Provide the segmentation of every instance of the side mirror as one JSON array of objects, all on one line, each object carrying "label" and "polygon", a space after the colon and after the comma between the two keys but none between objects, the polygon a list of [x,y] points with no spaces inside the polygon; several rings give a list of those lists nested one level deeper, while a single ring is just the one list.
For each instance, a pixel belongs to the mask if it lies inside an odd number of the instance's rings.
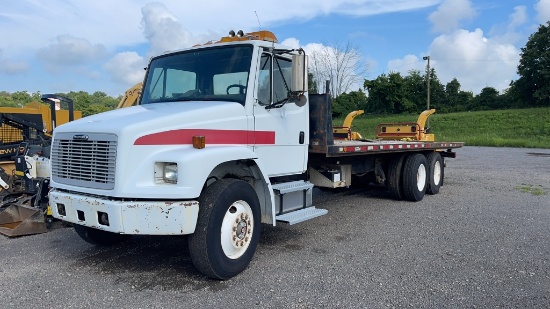
[{"label": "side mirror", "polygon": [[292,73],[291,88],[293,95],[296,99],[295,100],[296,105],[301,107],[306,104],[307,100],[304,93],[308,91],[308,85],[307,62],[307,57],[304,53],[300,53],[292,56]]}]

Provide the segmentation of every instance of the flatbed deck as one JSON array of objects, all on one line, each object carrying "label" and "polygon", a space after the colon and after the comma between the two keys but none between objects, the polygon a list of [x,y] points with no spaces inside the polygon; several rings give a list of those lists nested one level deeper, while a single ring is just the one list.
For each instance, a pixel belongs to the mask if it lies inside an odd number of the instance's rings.
[{"label": "flatbed deck", "polygon": [[[326,154],[330,156],[357,155],[375,153],[387,153],[406,152],[416,150],[445,150],[449,151],[452,149],[459,148],[464,146],[464,142],[443,142],[405,141],[372,140],[356,140],[352,141],[346,140],[335,140],[332,145],[327,145]],[[314,151],[309,150],[311,152],[322,153]]]}]

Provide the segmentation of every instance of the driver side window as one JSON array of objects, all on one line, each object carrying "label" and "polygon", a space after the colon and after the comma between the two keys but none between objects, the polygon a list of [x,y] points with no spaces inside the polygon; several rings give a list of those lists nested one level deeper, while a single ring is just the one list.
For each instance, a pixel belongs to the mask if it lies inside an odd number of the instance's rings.
[{"label": "driver side window", "polygon": [[258,103],[261,105],[269,105],[271,102],[271,56],[268,54],[263,54],[261,58],[260,65],[258,85]]},{"label": "driver side window", "polygon": [[291,61],[283,58],[276,57],[274,60],[273,69],[273,103],[279,103],[287,101],[289,97],[291,83],[291,79],[292,65]]},{"label": "driver side window", "polygon": [[268,105],[274,103],[280,103],[288,100],[290,88],[292,64],[290,60],[278,57],[273,58],[270,54],[264,53],[261,58],[260,63],[258,86],[258,96],[257,96],[259,104],[264,105]]}]

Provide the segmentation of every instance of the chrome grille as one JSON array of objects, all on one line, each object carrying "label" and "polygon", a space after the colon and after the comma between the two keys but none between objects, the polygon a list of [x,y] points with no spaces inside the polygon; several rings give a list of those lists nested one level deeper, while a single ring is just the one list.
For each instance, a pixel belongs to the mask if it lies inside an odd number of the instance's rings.
[{"label": "chrome grille", "polygon": [[52,180],[59,183],[84,187],[100,189],[114,189],[115,179],[117,136],[112,134],[88,134],[60,133],[55,135],[52,147],[51,158]]}]

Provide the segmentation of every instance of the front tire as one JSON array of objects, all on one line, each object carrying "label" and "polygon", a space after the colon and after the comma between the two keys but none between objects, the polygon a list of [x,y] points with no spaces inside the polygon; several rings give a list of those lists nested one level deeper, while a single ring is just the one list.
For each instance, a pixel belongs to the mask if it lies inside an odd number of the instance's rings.
[{"label": "front tire", "polygon": [[131,235],[118,234],[88,227],[76,224],[75,223],[74,228],[76,232],[82,239],[91,244],[99,246],[110,246],[118,244],[123,242],[131,238]]},{"label": "front tire", "polygon": [[192,261],[195,266],[200,272],[209,277],[222,280],[228,279],[238,274],[247,268],[253,256],[259,241],[260,227],[260,207],[258,198],[252,186],[244,181],[236,179],[224,179],[218,181],[206,188],[199,199],[199,213],[195,232],[189,236],[189,248]]},{"label": "front tire", "polygon": [[405,161],[403,172],[403,195],[406,200],[413,201],[421,201],[425,195],[427,184],[427,173],[428,171],[426,159],[423,154],[418,153],[409,156]]}]

